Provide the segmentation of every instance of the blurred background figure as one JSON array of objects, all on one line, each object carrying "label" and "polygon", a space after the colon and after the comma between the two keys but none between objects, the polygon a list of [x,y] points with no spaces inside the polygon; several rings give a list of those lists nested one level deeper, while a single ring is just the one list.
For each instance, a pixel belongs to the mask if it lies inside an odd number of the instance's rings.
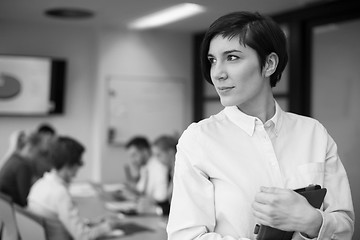
[{"label": "blurred background figure", "polygon": [[27,198],[31,185],[38,176],[43,174],[39,169],[48,169],[49,163],[46,159],[48,154],[48,147],[49,141],[40,134],[38,133],[32,133],[24,139],[24,145],[11,154],[5,162],[0,171],[0,192],[4,193],[10,196],[15,203],[21,206],[27,206]]},{"label": "blurred background figure", "polygon": [[54,127],[51,125],[47,123],[42,123],[38,126],[37,131],[39,133],[45,135],[54,136],[56,135],[56,131]]},{"label": "blurred background figure", "polygon": [[129,157],[129,160],[124,167],[126,179],[126,185],[131,189],[136,189],[136,185],[137,185],[140,178],[141,172],[151,156],[151,147],[149,142],[147,138],[143,136],[136,136],[130,140],[126,145],[126,150]]},{"label": "blurred background figure", "polygon": [[7,151],[1,159],[0,162],[0,170],[6,161],[13,153],[18,152],[23,148],[25,144],[25,140],[26,136],[25,131],[21,130],[19,130],[14,132],[10,135],[9,142],[9,147]]},{"label": "blurred background figure", "polygon": [[[28,198],[29,203],[28,210],[43,217],[52,219],[59,220],[73,239],[80,239],[84,240],[93,239],[106,235],[111,232],[114,228],[118,227],[120,223],[119,219],[114,217],[109,217],[98,223],[88,223],[79,216],[78,210],[73,201],[69,192],[69,185],[83,164],[82,156],[85,149],[83,145],[77,141],[69,137],[61,136],[52,140],[49,149],[49,156],[52,163],[52,167],[51,171],[47,173],[34,184],[31,189]],[[49,229],[50,239],[59,239],[56,235],[60,229]]]},{"label": "blurred background figure", "polygon": [[[26,136],[26,132],[23,130],[18,130],[13,132],[10,136],[9,141],[9,147],[7,151],[1,159],[0,162],[0,170],[6,161],[13,153],[18,152],[24,147],[25,143]],[[49,124],[45,123],[41,123],[36,129],[35,132],[39,133],[42,136],[47,140],[56,135],[56,131],[54,127]],[[42,172],[42,170],[38,168],[37,172]]]},{"label": "blurred background figure", "polygon": [[161,214],[167,216],[169,213],[170,207],[170,203],[172,192],[172,180],[175,158],[177,141],[178,140],[171,136],[164,135],[157,138],[152,144],[152,158],[148,162],[145,169],[142,172],[139,182],[137,185],[137,190],[146,197],[153,201],[155,205],[159,206],[161,210]]},{"label": "blurred background figure", "polygon": [[[35,164],[35,180],[43,176],[44,173],[50,171],[51,167],[51,163],[49,158],[48,160],[48,156],[38,156],[40,157],[36,159]],[[51,125],[47,123],[43,123],[39,124],[36,130],[36,131],[43,139],[43,141],[49,143],[55,137],[57,133],[55,128]]]}]

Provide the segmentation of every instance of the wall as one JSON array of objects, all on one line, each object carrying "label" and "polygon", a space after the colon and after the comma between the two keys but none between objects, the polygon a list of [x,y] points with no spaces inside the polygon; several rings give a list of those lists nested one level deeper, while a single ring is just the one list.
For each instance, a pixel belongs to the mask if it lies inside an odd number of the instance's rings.
[{"label": "wall", "polygon": [[[183,105],[187,106],[183,115],[184,129],[191,122],[192,104],[192,84],[191,82],[192,62],[190,61],[192,52],[190,35],[178,33],[166,33],[154,31],[142,32],[129,32],[108,28],[110,29],[102,29],[100,36],[101,36],[99,53],[100,65],[99,77],[100,81],[100,87],[104,88],[99,94],[98,109],[106,108],[106,79],[110,76],[138,76],[149,77],[149,79],[164,78],[175,78],[183,81],[185,87],[186,101]],[[120,146],[112,146],[107,143],[106,137],[108,119],[106,114],[98,116],[98,136],[102,141],[103,151],[98,159],[102,161],[97,163],[97,166],[102,166],[101,177],[105,182],[115,182],[123,180],[123,164],[127,158],[124,148]],[[166,129],[159,129],[159,134],[165,133],[172,134]],[[138,124],[146,124],[146,119],[139,119]],[[163,121],[170,121],[172,116],[167,116]],[[149,106],[150,109],[157,106]],[[177,108],[177,106],[172,107]]]},{"label": "wall", "polygon": [[[321,121],[325,126],[338,145],[338,152],[346,170],[349,178],[355,211],[355,215],[359,217],[360,211],[360,190],[358,186],[360,179],[359,175],[360,169],[359,159],[360,153],[360,129],[359,125],[360,117],[360,110],[359,106],[360,98],[360,60],[359,62],[360,48],[359,44],[360,38],[360,20],[358,20],[315,27],[313,41],[314,45],[313,64],[313,116]],[[360,239],[360,225],[355,223],[355,233],[353,239]]]},{"label": "wall", "polygon": [[84,156],[85,165],[78,175],[80,179],[87,178],[92,175],[93,163],[93,148],[91,143],[92,135],[93,121],[92,117],[94,101],[93,97],[95,94],[96,67],[95,62],[96,36],[94,31],[90,29],[77,27],[53,26],[44,26],[37,24],[10,22],[2,21],[0,24],[0,53],[32,55],[54,56],[66,59],[68,63],[66,88],[65,95],[65,114],[60,116],[40,117],[6,117],[0,116],[0,156],[4,153],[8,145],[8,137],[11,132],[20,129],[24,129],[28,131],[35,129],[40,122],[47,122],[53,125],[60,134],[70,135],[82,142],[86,146],[87,150]]},{"label": "wall", "polygon": [[47,122],[55,126],[59,133],[72,136],[86,145],[87,150],[84,156],[85,165],[79,173],[77,180],[85,180],[90,179],[96,181],[115,182],[124,179],[121,173],[123,164],[127,158],[122,147],[110,147],[106,141],[107,121],[107,113],[104,84],[107,76],[113,74],[118,75],[165,76],[178,77],[184,80],[186,89],[186,111],[184,115],[184,127],[192,120],[191,98],[192,93],[190,81],[191,77],[191,39],[190,34],[154,32],[133,33],[123,30],[107,28],[94,28],[64,25],[49,26],[32,23],[1,21],[0,26],[0,53],[13,54],[36,55],[52,56],[65,58],[68,62],[65,103],[65,114],[57,116],[35,117],[6,117],[0,116],[0,157],[4,154],[8,146],[8,138],[11,132],[19,129],[32,130],[41,122]]}]

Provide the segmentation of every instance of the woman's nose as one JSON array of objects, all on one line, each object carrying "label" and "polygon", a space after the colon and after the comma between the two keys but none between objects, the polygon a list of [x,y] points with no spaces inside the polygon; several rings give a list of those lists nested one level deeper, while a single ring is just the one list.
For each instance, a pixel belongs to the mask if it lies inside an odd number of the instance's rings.
[{"label": "woman's nose", "polygon": [[216,80],[226,80],[228,76],[225,70],[221,64],[216,64],[218,65],[213,66],[212,71],[212,78],[214,78]]}]

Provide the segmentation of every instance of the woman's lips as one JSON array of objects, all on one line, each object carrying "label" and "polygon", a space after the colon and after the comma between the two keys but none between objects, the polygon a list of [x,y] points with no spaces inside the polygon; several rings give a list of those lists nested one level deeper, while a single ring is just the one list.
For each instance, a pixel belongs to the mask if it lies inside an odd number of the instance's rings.
[{"label": "woman's lips", "polygon": [[232,90],[234,87],[230,86],[232,87],[218,87],[219,94],[220,93],[226,93]]}]

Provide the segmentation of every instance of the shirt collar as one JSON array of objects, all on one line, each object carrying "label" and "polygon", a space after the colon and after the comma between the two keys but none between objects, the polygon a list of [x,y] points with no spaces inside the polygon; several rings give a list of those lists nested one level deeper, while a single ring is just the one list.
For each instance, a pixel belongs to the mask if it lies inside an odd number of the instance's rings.
[{"label": "shirt collar", "polygon": [[[256,121],[261,121],[256,117],[251,116],[244,113],[235,106],[227,106],[229,107],[225,107],[224,112],[227,117],[234,123],[241,128],[250,136],[254,134],[255,129]],[[282,120],[283,111],[275,100],[275,113],[273,117],[266,122],[271,124],[273,123],[275,127],[275,133],[277,136],[280,129],[280,128]]]},{"label": "shirt collar", "polygon": [[255,122],[257,118],[246,114],[239,110],[237,106],[226,106],[224,110],[225,115],[235,124],[244,130],[248,135],[252,136],[254,132],[255,128]]},{"label": "shirt collar", "polygon": [[277,102],[274,99],[275,103],[275,112],[274,116],[265,123],[265,124],[269,122],[269,123],[274,125],[274,127],[273,129],[276,136],[278,136],[278,132],[279,133],[282,121],[283,111]]}]

